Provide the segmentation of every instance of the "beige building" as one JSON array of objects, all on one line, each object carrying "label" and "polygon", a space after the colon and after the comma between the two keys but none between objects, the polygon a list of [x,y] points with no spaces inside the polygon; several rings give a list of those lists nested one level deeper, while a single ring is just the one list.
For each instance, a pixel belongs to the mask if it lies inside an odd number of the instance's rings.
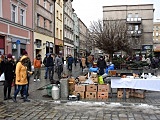
[{"label": "beige building", "polygon": [[64,7],[63,9],[64,1],[62,0],[56,0],[55,5],[55,52],[56,54],[63,53],[63,48],[64,44],[63,37],[63,13]]},{"label": "beige building", "polygon": [[154,22],[153,29],[153,51],[157,53],[159,53],[160,51],[160,22]]},{"label": "beige building", "polygon": [[128,26],[128,36],[129,34],[128,40],[133,41],[133,48],[135,53],[142,52],[146,53],[151,51],[153,46],[153,25],[153,19],[154,11],[153,4],[143,4],[139,5],[125,5],[107,6],[103,6],[103,20],[104,22],[110,19],[114,20],[121,19],[119,20],[124,20]]},{"label": "beige building", "polygon": [[36,54],[41,54],[42,56],[42,58],[44,58],[46,53],[54,53],[54,4],[55,4],[53,0],[34,0],[34,18],[34,56],[38,55]]}]

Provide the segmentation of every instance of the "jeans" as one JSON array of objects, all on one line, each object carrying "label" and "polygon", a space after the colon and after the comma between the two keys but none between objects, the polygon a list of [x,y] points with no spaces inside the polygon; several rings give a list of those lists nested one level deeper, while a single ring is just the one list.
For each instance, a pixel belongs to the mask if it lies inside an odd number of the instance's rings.
[{"label": "jeans", "polygon": [[63,71],[63,65],[58,65],[57,70],[57,72],[59,80],[61,79],[61,74]]},{"label": "jeans", "polygon": [[39,79],[40,78],[41,70],[40,68],[35,68],[34,79],[37,79],[35,78]]},{"label": "jeans", "polygon": [[49,77],[48,76],[48,67],[45,67],[45,78]]},{"label": "jeans", "polygon": [[52,67],[48,67],[49,77],[50,80],[53,80],[54,70],[54,66],[50,66]]},{"label": "jeans", "polygon": [[23,94],[26,100],[27,98],[27,93],[28,85],[17,85],[17,88],[15,92],[14,93],[14,97],[16,100],[17,95],[22,88],[23,86]]},{"label": "jeans", "polygon": [[68,70],[71,71],[72,71],[72,64],[69,64],[68,62]]}]

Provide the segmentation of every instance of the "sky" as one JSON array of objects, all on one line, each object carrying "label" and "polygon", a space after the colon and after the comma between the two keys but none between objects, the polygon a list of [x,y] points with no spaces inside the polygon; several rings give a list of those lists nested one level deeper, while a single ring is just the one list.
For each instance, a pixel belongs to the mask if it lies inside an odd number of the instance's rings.
[{"label": "sky", "polygon": [[103,16],[103,6],[120,5],[129,5],[146,4],[153,4],[154,10],[155,8],[154,15],[154,22],[155,22],[159,21],[160,23],[160,0],[73,0],[72,5],[73,9],[74,7],[75,12],[79,18],[83,21],[84,24],[88,27],[90,26],[91,22],[95,21],[99,21],[97,20],[100,19],[102,20]]}]

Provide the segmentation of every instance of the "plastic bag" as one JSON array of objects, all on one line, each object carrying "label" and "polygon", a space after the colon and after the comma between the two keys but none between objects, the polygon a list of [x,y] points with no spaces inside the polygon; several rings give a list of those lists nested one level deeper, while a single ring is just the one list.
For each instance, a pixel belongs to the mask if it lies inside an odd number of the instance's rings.
[{"label": "plastic bag", "polygon": [[3,72],[0,77],[0,81],[5,81],[5,77]]},{"label": "plastic bag", "polygon": [[103,77],[101,76],[99,76],[98,79],[99,84],[104,84]]}]

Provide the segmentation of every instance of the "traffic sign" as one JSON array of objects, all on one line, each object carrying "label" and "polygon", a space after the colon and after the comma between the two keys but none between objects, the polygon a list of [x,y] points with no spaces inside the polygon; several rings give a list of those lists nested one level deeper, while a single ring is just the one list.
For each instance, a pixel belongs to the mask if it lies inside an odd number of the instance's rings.
[{"label": "traffic sign", "polygon": [[16,44],[20,44],[20,40],[18,40],[17,39]]}]

